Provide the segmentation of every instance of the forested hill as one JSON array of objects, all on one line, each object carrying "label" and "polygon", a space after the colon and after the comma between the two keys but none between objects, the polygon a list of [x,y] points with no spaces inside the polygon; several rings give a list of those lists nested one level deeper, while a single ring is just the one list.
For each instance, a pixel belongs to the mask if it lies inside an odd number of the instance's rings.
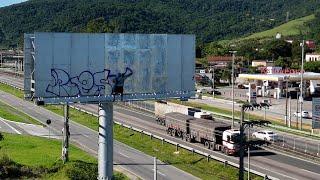
[{"label": "forested hill", "polygon": [[0,46],[6,46],[19,43],[22,44],[22,34],[38,31],[73,32],[120,32],[153,33],[189,33],[196,34],[198,43],[208,42],[216,40],[231,38],[268,29],[285,22],[288,11],[291,19],[313,14],[320,5],[320,1],[316,0],[30,0],[26,2],[16,5],[0,8]]}]

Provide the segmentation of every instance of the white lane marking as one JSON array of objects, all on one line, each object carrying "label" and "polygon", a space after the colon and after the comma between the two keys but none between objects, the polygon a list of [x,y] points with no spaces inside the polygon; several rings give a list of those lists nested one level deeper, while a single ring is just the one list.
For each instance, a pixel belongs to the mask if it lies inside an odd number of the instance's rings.
[{"label": "white lane marking", "polygon": [[80,134],[88,138],[90,138],[90,136],[89,136],[84,133],[85,134]]},{"label": "white lane marking", "polygon": [[0,120],[14,131],[18,134],[21,134],[21,132],[16,129],[8,123],[6,122],[1,118],[0,119]]},{"label": "white lane marking", "polygon": [[124,154],[119,152],[119,154],[129,159],[130,159],[130,157]]},{"label": "white lane marking", "polygon": [[[165,177],[166,176],[163,172],[162,174],[157,168],[157,174],[159,174]],[[152,171],[154,171],[154,168],[152,168]]]}]

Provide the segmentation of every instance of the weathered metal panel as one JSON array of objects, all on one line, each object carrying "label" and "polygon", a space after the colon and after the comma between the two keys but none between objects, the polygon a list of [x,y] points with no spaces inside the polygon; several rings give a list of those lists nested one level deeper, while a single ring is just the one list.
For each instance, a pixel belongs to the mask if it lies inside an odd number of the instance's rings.
[{"label": "weathered metal panel", "polygon": [[152,98],[175,97],[189,97],[193,94],[194,88],[194,84],[193,77],[194,73],[195,49],[195,39],[193,35],[140,34],[97,34],[63,33],[35,33],[36,53],[35,71],[36,89],[35,97],[44,99],[53,98],[61,99],[72,98],[72,101],[87,99],[91,96],[99,96],[100,101],[102,96],[109,96],[105,99],[111,98],[118,87],[122,86],[125,100],[140,98],[144,96],[148,99]]}]

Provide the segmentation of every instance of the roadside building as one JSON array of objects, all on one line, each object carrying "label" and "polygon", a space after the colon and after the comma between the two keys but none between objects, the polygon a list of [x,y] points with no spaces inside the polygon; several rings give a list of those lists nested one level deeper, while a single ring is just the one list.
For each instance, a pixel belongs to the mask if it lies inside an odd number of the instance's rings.
[{"label": "roadside building", "polygon": [[306,43],[306,45],[309,49],[314,50],[315,50],[316,46],[315,41],[311,40],[307,40]]},{"label": "roadside building", "polygon": [[262,67],[261,66],[265,67],[269,66],[273,66],[274,63],[270,61],[264,60],[252,60],[252,62],[251,66],[254,67],[260,67],[258,66]]},{"label": "roadside building", "polygon": [[313,53],[311,54],[306,54],[306,62],[319,61],[320,61],[320,54],[318,53]]},{"label": "roadside building", "polygon": [[[226,67],[227,67],[228,63],[232,63],[232,56],[211,56],[207,57],[207,58],[209,66],[216,66],[214,67],[218,69],[222,69]],[[242,61],[243,59],[243,57],[241,56],[235,56],[235,63],[236,65],[238,61]]]}]

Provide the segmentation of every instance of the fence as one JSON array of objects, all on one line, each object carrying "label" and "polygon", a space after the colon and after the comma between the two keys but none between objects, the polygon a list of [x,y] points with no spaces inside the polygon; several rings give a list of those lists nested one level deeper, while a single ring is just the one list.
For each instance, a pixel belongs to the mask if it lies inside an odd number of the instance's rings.
[{"label": "fence", "polygon": [[[120,122],[114,121],[114,123],[127,128],[133,130],[137,132],[142,133],[148,136],[150,136],[150,138],[155,138],[162,141],[173,145],[177,147],[178,148],[183,148],[192,152],[192,153],[196,153],[204,156],[207,157],[208,160],[211,159],[224,163],[224,165],[230,165],[234,167],[239,168],[239,164],[225,160],[225,159],[214,156],[213,155],[193,148],[173,141],[154,134],[150,132],[139,129],[132,126],[127,125]],[[278,180],[278,178],[271,176],[268,175],[252,169],[250,169],[250,172],[259,176],[266,177],[267,177],[270,179]],[[99,116],[95,113],[90,112],[80,108],[73,106],[69,106],[71,107],[82,112],[98,117]],[[134,106],[140,103],[133,103],[132,105]],[[245,167],[245,170],[248,171],[248,169],[249,168]]]},{"label": "fence", "polygon": [[[279,133],[278,136],[277,140],[271,142],[271,146],[267,146],[269,147],[278,150],[283,149],[281,150],[297,153],[297,154],[310,157],[311,159],[320,158],[320,140],[311,140],[307,138],[295,136],[290,136],[289,134],[285,134]],[[154,113],[154,102],[152,101],[139,101],[141,102],[135,101],[128,101],[130,102],[125,102],[119,103],[119,105],[123,105],[131,107],[136,109],[145,111],[150,113]],[[278,129],[278,126],[274,125],[270,126]],[[262,128],[258,128],[254,131],[262,130]],[[225,117],[227,115],[219,114],[219,116],[223,116]],[[224,121],[227,119],[223,119],[215,118]],[[213,112],[212,112],[214,114],[218,114]]]}]

